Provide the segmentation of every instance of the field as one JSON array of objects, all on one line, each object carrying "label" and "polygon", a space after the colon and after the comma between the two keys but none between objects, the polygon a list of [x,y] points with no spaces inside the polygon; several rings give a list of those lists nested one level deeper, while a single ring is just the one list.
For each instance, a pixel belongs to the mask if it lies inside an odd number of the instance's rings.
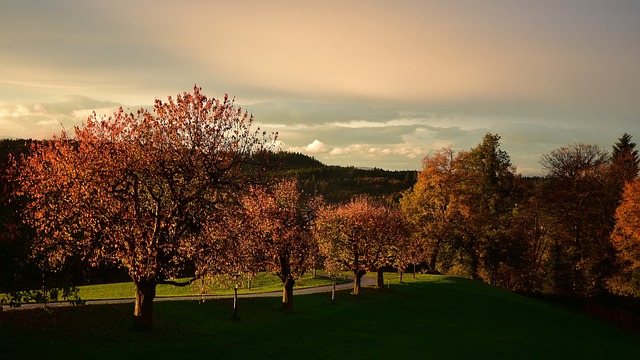
[{"label": "field", "polygon": [[280,310],[279,298],[261,298],[241,299],[239,306],[240,321],[232,320],[232,300],[224,299],[199,303],[195,301],[168,301],[155,303],[156,329],[150,333],[139,333],[132,329],[132,304],[104,305],[0,312],[0,358],[42,358],[53,359],[72,358],[105,359],[142,357],[152,359],[200,358],[215,359],[411,359],[636,359],[640,353],[640,334],[622,329],[596,319],[469,280],[451,277],[420,275],[416,281],[405,275],[405,284],[397,284],[396,275],[389,274],[390,288],[382,290],[366,288],[359,297],[350,296],[348,291],[339,292],[333,304],[328,294],[301,295],[294,298],[295,312],[288,313]]}]

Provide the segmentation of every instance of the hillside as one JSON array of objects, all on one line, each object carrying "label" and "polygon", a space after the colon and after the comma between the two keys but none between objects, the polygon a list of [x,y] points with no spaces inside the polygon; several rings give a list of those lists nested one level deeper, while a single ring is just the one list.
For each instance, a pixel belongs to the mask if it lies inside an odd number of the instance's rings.
[{"label": "hillside", "polygon": [[389,171],[375,168],[371,169],[364,169],[352,167],[332,166],[325,165],[314,158],[298,153],[279,152],[276,156],[277,171],[275,176],[291,176],[297,178],[305,193],[322,195],[329,202],[334,203],[347,201],[354,196],[367,194],[375,198],[393,201],[398,199],[401,192],[410,188],[415,184],[417,171]]}]

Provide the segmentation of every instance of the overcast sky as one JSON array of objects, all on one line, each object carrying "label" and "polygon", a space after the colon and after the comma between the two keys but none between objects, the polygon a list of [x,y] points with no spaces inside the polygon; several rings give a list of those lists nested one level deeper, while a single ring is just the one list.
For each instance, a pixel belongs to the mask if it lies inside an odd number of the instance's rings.
[{"label": "overcast sky", "polygon": [[91,111],[109,114],[121,105],[132,110],[200,86],[208,97],[236,96],[236,103],[251,112],[264,130],[278,131],[283,150],[301,151],[329,164],[390,169],[420,169],[422,157],[450,144],[457,151],[474,148],[487,131],[502,135],[502,149],[508,152],[518,172],[527,175],[541,174],[540,156],[558,147],[578,142],[597,144],[608,150],[625,131],[640,143],[640,0],[446,1],[162,1],[2,0],[0,7],[0,138],[47,138],[85,120]]}]

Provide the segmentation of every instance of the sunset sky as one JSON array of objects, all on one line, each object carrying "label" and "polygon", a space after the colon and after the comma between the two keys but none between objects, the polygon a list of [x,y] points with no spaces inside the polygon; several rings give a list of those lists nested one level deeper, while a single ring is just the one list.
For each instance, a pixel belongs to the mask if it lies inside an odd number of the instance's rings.
[{"label": "sunset sky", "polygon": [[422,157],[448,145],[459,151],[476,146],[487,131],[502,135],[502,149],[507,151],[520,174],[541,175],[540,156],[556,148],[578,142],[597,144],[608,150],[625,131],[640,143],[640,0],[449,1],[155,1],[3,0],[0,4],[0,138],[47,138],[86,119],[90,112],[110,114],[120,105],[131,110],[200,86],[208,97],[236,96],[236,104],[251,112],[262,129],[278,131],[283,150],[306,152],[327,164],[390,169],[420,169]]}]

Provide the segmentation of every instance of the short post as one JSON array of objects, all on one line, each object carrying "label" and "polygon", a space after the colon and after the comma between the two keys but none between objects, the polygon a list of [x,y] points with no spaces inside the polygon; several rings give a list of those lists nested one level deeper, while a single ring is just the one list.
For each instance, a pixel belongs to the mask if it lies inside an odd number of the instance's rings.
[{"label": "short post", "polygon": [[333,276],[332,277],[332,294],[331,299],[332,303],[333,303],[335,299],[336,283],[336,279],[335,275]]},{"label": "short post", "polygon": [[238,286],[237,281],[234,287],[234,296],[233,309],[234,307],[233,317],[234,319],[237,318],[237,298]]},{"label": "short post", "polygon": [[234,295],[233,308],[234,308],[233,315],[233,319],[235,320],[239,320],[238,315],[237,317],[238,303],[238,289],[239,285],[238,284],[242,277],[242,275],[238,273],[235,277],[234,291]]}]

